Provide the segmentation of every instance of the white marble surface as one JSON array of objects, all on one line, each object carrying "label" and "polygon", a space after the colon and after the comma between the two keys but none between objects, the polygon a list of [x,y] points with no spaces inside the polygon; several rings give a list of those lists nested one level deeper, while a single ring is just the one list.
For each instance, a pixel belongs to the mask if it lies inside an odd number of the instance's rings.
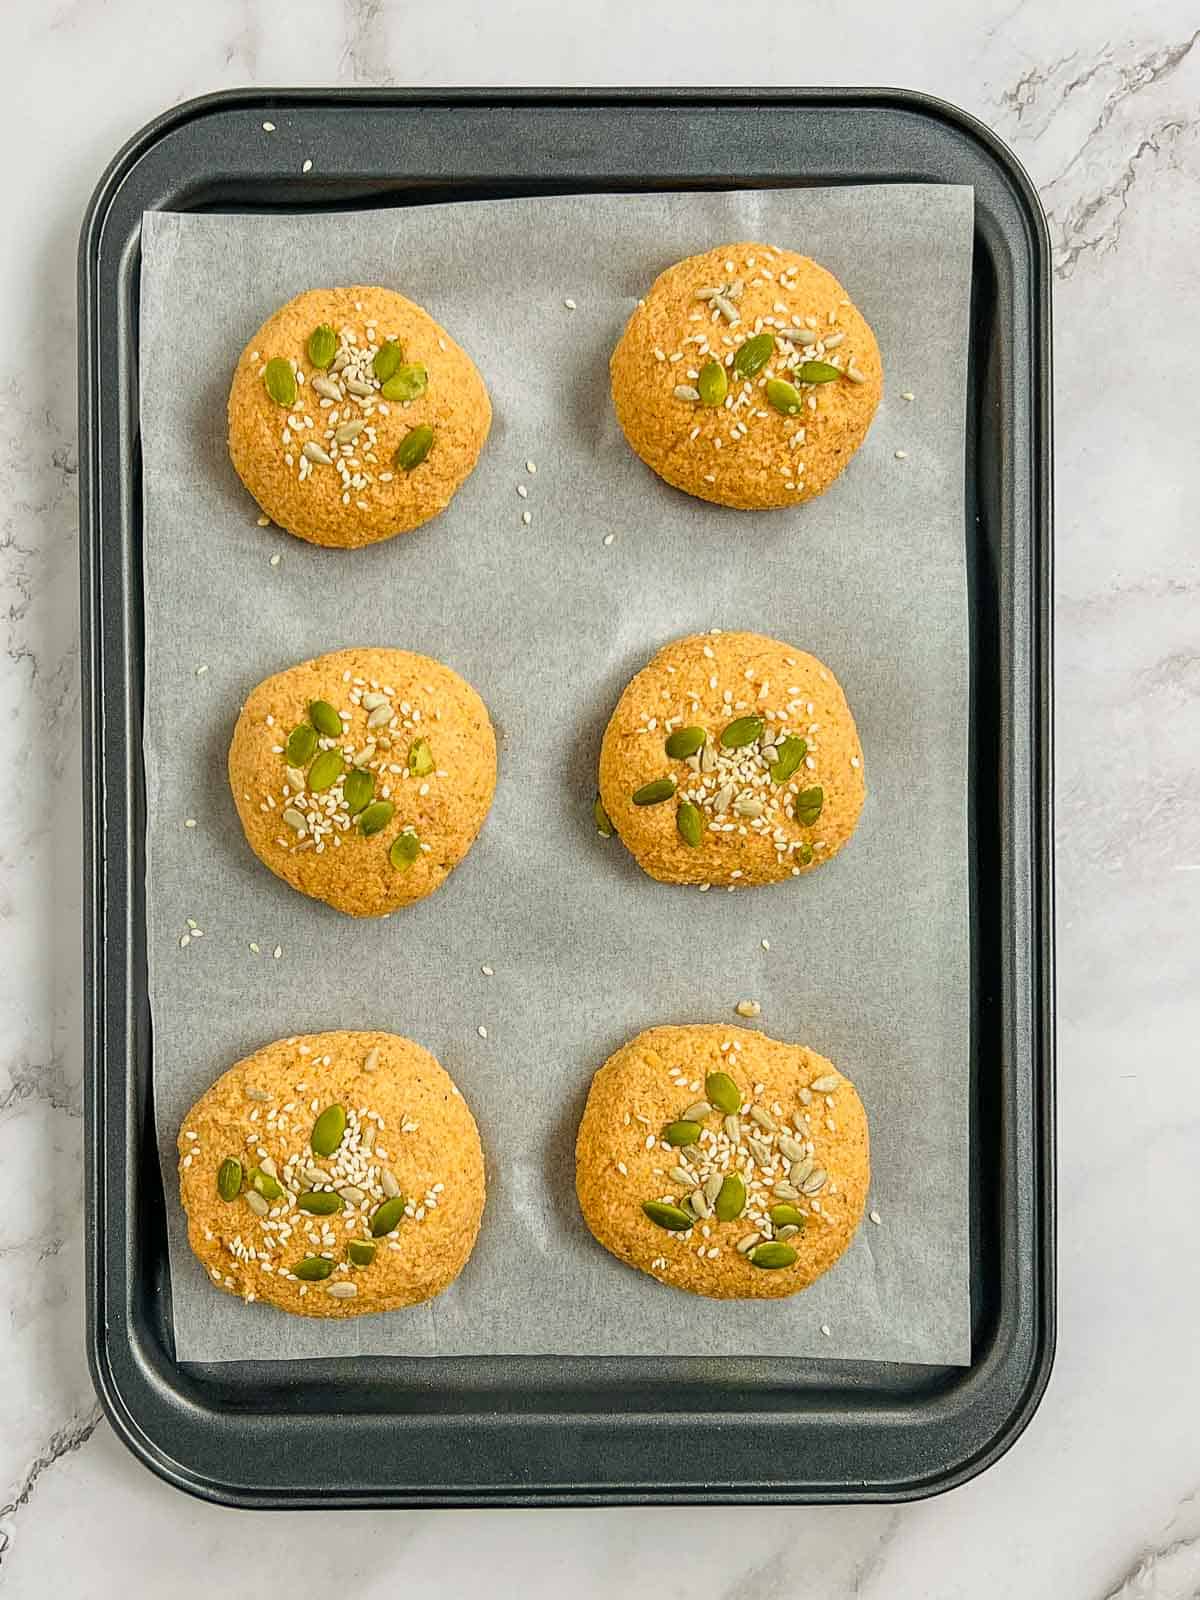
[{"label": "white marble surface", "polygon": [[[1200,14],[1184,0],[914,0],[888,25],[880,0],[830,0],[752,8],[711,0],[629,6],[617,0],[443,0],[431,6],[371,0],[222,0],[152,7],[134,0],[47,0],[0,8],[9,214],[0,249],[8,338],[0,363],[0,695],[10,718],[8,781],[0,792],[0,1308],[0,1590],[9,1595],[212,1594],[217,1564],[250,1591],[297,1579],[358,1594],[667,1595],[949,1597],[1193,1597],[1200,1594],[1200,1290],[1196,1274],[1200,877],[1200,472],[1193,373],[1198,357]],[[1007,136],[1038,182],[1050,216],[1056,256],[1058,549],[1057,560],[1061,1321],[1058,1363],[1046,1401],[1019,1446],[980,1480],[938,1501],[901,1508],[337,1515],[320,1519],[232,1513],[194,1502],[159,1484],[99,1424],[83,1358],[80,1168],[79,806],[74,339],[75,245],[80,215],[100,169],[126,135],[165,105],[218,87],[248,84],[785,83],[796,80],[909,85],[957,100]]]}]

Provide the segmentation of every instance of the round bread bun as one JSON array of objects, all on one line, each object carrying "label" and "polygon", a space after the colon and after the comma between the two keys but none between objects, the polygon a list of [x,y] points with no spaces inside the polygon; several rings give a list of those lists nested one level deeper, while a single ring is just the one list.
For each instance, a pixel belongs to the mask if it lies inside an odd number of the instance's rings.
[{"label": "round bread bun", "polygon": [[666,482],[698,498],[744,511],[797,505],[826,491],[864,440],[882,393],[882,364],[874,333],[835,277],[808,257],[767,245],[743,242],[723,246],[686,259],[662,272],[632,314],[610,360],[612,394],[617,418],[634,452]]},{"label": "round bread bun", "polygon": [[854,832],[865,797],[862,751],[853,717],[834,674],[814,657],[790,645],[754,633],[713,631],[668,643],[626,687],[605,730],[599,762],[599,797],[610,824],[647,874],[663,882],[755,887],[799,876],[833,859]]},{"label": "round bread bun", "polygon": [[247,698],[234,729],[228,765],[231,790],[248,843],[269,869],[301,892],[354,916],[379,916],[432,894],[469,851],[489,810],[496,783],[496,743],[486,707],[474,689],[449,667],[422,655],[378,646],[340,650],[292,667],[261,682]]},{"label": "round bread bun", "polygon": [[855,1237],[871,1182],[867,1118],[856,1088],[829,1061],[802,1046],[775,1041],[757,1031],[699,1023],[648,1029],[624,1045],[599,1069],[592,1082],[576,1143],[576,1189],[586,1223],[598,1241],[619,1259],[672,1286],[717,1299],[782,1298],[802,1290],[834,1265]]},{"label": "round bread bun", "polygon": [[[391,289],[356,286],[305,291],[276,311],[251,338],[237,364],[228,400],[228,443],[235,471],[268,518],[305,541],[331,547],[356,548],[417,528],[445,509],[476,463],[490,427],[491,407],[483,382],[471,359],[427,312]],[[268,366],[279,361],[292,370],[293,384]]]},{"label": "round bread bun", "polygon": [[180,1192],[191,1247],[215,1286],[248,1302],[257,1300],[303,1316],[345,1318],[417,1304],[442,1292],[461,1272],[473,1249],[485,1202],[484,1162],[476,1123],[457,1087],[433,1056],[410,1040],[379,1031],[339,1031],[290,1038],[271,1043],[227,1070],[186,1114],[178,1138]]}]

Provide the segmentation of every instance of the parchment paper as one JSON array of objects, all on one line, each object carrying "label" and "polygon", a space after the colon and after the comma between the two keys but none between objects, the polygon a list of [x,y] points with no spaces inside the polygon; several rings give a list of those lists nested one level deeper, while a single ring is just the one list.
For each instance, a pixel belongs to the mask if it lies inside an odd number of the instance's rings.
[{"label": "parchment paper", "polygon": [[[168,1207],[175,1334],[179,1358],[208,1361],[345,1354],[553,1353],[831,1356],[960,1363],[969,1360],[967,1161],[968,935],[966,832],[967,647],[964,551],[964,417],[973,204],[968,188],[884,187],[541,199],[300,217],[146,214],[141,306],[149,957],[156,1111]],[[189,1252],[177,1199],[175,1137],[186,1108],[230,1063],[277,1036],[337,1027],[380,1027],[419,1039],[449,1068],[476,1113],[486,1149],[489,1197],[479,1244],[460,1280],[428,1306],[337,1323],[309,1322],[217,1293]],[[840,1264],[807,1292],[784,1302],[716,1304],[664,1287],[618,1263],[592,1241],[575,1209],[572,1141],[591,1075],[621,1041],[653,1023],[730,1020],[739,998],[761,1000],[763,1029],[826,1053],[858,1084],[871,1117],[876,1211]],[[407,647],[446,660],[482,692],[501,736],[501,774],[493,811],[475,848],[438,895],[385,921],[353,922],[276,881],[244,844],[224,775],[227,746],[242,697],[266,674],[354,642]],[[688,254],[741,238],[793,245],[830,267],[873,324],[883,352],[887,393],[866,443],[839,485],[807,507],[748,515],[705,505],[665,487],[631,454],[612,417],[606,361],[632,307],[660,269]],[[590,818],[600,733],[622,687],[665,640],[712,626],[755,629],[813,651],[839,674],[862,732],[869,797],[856,838],[833,865],[796,883],[738,893],[665,887],[643,876],[617,840],[599,841]],[[279,303],[308,287],[358,281],[395,285],[445,323],[475,359],[493,396],[495,426],[477,469],[444,515],[418,532],[357,552],[321,551],[257,521],[225,452],[225,399],[243,342]]]}]

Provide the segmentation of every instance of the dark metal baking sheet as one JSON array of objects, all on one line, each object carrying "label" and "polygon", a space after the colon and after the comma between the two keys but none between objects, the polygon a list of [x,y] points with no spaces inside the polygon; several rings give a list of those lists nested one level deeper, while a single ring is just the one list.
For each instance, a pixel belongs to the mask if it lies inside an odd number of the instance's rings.
[{"label": "dark metal baking sheet", "polygon": [[[1054,1342],[1054,1205],[1050,577],[1050,379],[1048,238],[1034,189],[1005,146],[962,112],[926,97],[888,90],[545,92],[240,91],[179,106],[139,133],[116,157],[93,196],[80,241],[80,458],[84,740],[88,1339],[93,1378],[110,1421],[132,1450],[167,1481],[220,1502],[257,1507],[886,1500],[932,1494],[975,1475],[1013,1443],[1048,1381]],[[973,736],[970,757],[972,1044],[970,1056],[973,1362],[966,1368],[780,1359],[350,1358],[310,1362],[184,1365],[174,1359],[162,1189],[153,1137],[151,1035],[145,966],[140,477],[137,389],[139,229],[143,210],[311,211],[556,193],[892,182],[970,183],[977,204],[965,470]]]}]

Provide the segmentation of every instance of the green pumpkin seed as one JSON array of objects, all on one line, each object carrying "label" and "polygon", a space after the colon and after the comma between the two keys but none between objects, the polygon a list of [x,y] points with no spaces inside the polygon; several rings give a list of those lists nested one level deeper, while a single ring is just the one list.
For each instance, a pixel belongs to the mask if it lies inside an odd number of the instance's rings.
[{"label": "green pumpkin seed", "polygon": [[701,749],[705,743],[707,735],[704,728],[694,726],[676,729],[665,741],[666,754],[673,759],[686,759]]},{"label": "green pumpkin seed", "polygon": [[326,791],[341,777],[345,769],[345,763],[339,750],[325,750],[320,753],[313,762],[308,774],[308,786],[311,793],[316,794]]},{"label": "green pumpkin seed", "polygon": [[667,1143],[674,1147],[683,1147],[698,1143],[702,1130],[701,1125],[694,1121],[681,1119],[668,1125],[664,1130],[663,1136]]},{"label": "green pumpkin seed", "polygon": [[408,757],[408,767],[411,774],[420,777],[426,776],[435,770],[435,764],[428,741],[422,738],[417,738],[410,747]]},{"label": "green pumpkin seed", "polygon": [[807,743],[804,738],[797,736],[787,736],[776,745],[777,757],[769,769],[772,781],[777,784],[783,784],[795,773],[807,752]]},{"label": "green pumpkin seed", "polygon": [[674,777],[667,777],[646,784],[633,793],[632,800],[635,805],[644,806],[659,804],[671,798],[677,789]]},{"label": "green pumpkin seed", "polygon": [[337,338],[332,328],[325,323],[315,329],[309,337],[307,344],[308,360],[313,367],[323,371],[328,369],[334,358],[337,348]]},{"label": "green pumpkin seed", "polygon": [[593,803],[593,816],[598,833],[603,838],[612,838],[614,831],[613,825],[598,795]]},{"label": "green pumpkin seed", "polygon": [[321,1281],[329,1277],[335,1268],[332,1260],[317,1256],[304,1258],[292,1270],[294,1276],[304,1281]]},{"label": "green pumpkin seed", "polygon": [[284,1193],[282,1187],[273,1175],[265,1171],[260,1167],[256,1167],[248,1175],[251,1188],[265,1200],[272,1201],[280,1199]]},{"label": "green pumpkin seed", "polygon": [[772,1206],[768,1212],[768,1216],[773,1226],[777,1228],[787,1226],[803,1229],[806,1221],[805,1214],[794,1205],[787,1203],[781,1203]]},{"label": "green pumpkin seed", "polygon": [[713,1207],[717,1219],[724,1222],[735,1220],[745,1209],[747,1197],[745,1185],[741,1176],[735,1173],[731,1173],[724,1178]]},{"label": "green pumpkin seed", "polygon": [[285,757],[288,765],[300,769],[304,768],[316,752],[318,744],[318,734],[308,723],[302,723],[292,730],[285,747]]},{"label": "green pumpkin seed", "polygon": [[267,362],[264,374],[264,383],[270,398],[281,406],[289,407],[295,402],[297,394],[297,384],[295,374],[289,362],[283,358],[276,357]]},{"label": "green pumpkin seed", "polygon": [[321,1156],[331,1156],[340,1144],[346,1130],[346,1114],[343,1106],[336,1103],[326,1108],[316,1119],[310,1137],[310,1146],[314,1153]]},{"label": "green pumpkin seed", "polygon": [[297,1197],[297,1207],[301,1210],[314,1215],[332,1215],[343,1210],[345,1203],[339,1194],[326,1191],[310,1191]]},{"label": "green pumpkin seed", "polygon": [[394,465],[406,472],[411,472],[425,460],[429,453],[434,440],[433,429],[427,425],[422,425],[411,430],[401,441],[394,455]]},{"label": "green pumpkin seed", "polygon": [[403,360],[403,349],[396,341],[388,340],[378,349],[373,359],[373,369],[375,377],[382,383],[386,383],[398,370]]},{"label": "green pumpkin seed", "polygon": [[733,369],[736,375],[744,379],[751,379],[768,363],[775,349],[775,337],[769,333],[761,333],[746,340],[735,355]]},{"label": "green pumpkin seed", "polygon": [[747,746],[757,741],[763,732],[764,720],[756,716],[744,716],[730,723],[720,735],[720,743],[724,748],[733,749]]},{"label": "green pumpkin seed", "polygon": [[677,809],[676,822],[678,834],[689,847],[696,848],[701,844],[704,830],[703,818],[699,809],[690,801],[684,800]]},{"label": "green pumpkin seed", "polygon": [[393,842],[389,850],[389,860],[393,868],[399,872],[405,872],[417,860],[421,852],[419,839],[416,834],[407,831],[399,834]]},{"label": "green pumpkin seed", "polygon": [[369,1240],[354,1239],[349,1242],[347,1252],[349,1261],[356,1266],[369,1266],[374,1261],[377,1250],[377,1245]]},{"label": "green pumpkin seed", "polygon": [[389,800],[380,800],[374,802],[363,811],[359,819],[359,827],[363,837],[369,837],[383,830],[391,821],[395,811],[395,804]]},{"label": "green pumpkin seed", "polygon": [[797,1258],[796,1251],[789,1245],[775,1241],[761,1243],[750,1251],[747,1258],[754,1266],[766,1269],[777,1269],[789,1267],[794,1264]]},{"label": "green pumpkin seed", "polygon": [[700,369],[697,386],[702,404],[708,407],[720,407],[724,402],[728,393],[728,380],[726,370],[720,362],[712,361]]},{"label": "green pumpkin seed", "polygon": [[382,384],[381,397],[390,402],[407,402],[419,397],[428,388],[428,376],[426,368],[418,363],[399,366],[391,377]]},{"label": "green pumpkin seed", "polygon": [[794,372],[801,382],[812,384],[819,384],[834,381],[842,376],[840,369],[829,363],[817,360],[803,362]]},{"label": "green pumpkin seed", "polygon": [[741,1094],[734,1080],[726,1073],[717,1071],[708,1075],[705,1081],[706,1099],[725,1115],[736,1115],[741,1107]]},{"label": "green pumpkin seed", "polygon": [[374,793],[375,777],[373,773],[364,769],[354,769],[346,777],[343,784],[343,796],[351,816],[356,816],[368,806]]},{"label": "green pumpkin seed", "polygon": [[240,1193],[243,1176],[243,1170],[241,1162],[235,1158],[227,1158],[220,1165],[217,1176],[217,1188],[220,1198],[227,1203],[235,1201]]},{"label": "green pumpkin seed", "polygon": [[340,738],[343,730],[342,721],[336,709],[326,701],[318,700],[310,703],[308,710],[310,722],[319,734],[332,738]]},{"label": "green pumpkin seed", "polygon": [[811,845],[806,841],[801,841],[794,853],[802,865],[806,866],[811,865],[814,859],[814,853]]},{"label": "green pumpkin seed", "polygon": [[779,379],[771,379],[766,383],[765,391],[768,402],[775,409],[785,415],[794,415],[800,412],[803,407],[803,398],[798,390],[789,382]]},{"label": "green pumpkin seed", "polygon": [[801,791],[796,797],[794,810],[797,821],[804,826],[812,826],[820,817],[823,807],[823,790],[819,785]]},{"label": "green pumpkin seed", "polygon": [[684,1232],[694,1225],[696,1219],[691,1213],[668,1203],[656,1201],[647,1201],[642,1204],[643,1213],[659,1227],[675,1232]]},{"label": "green pumpkin seed", "polygon": [[370,1220],[370,1230],[374,1238],[384,1237],[394,1231],[403,1218],[406,1201],[402,1194],[385,1201],[375,1210]]}]

